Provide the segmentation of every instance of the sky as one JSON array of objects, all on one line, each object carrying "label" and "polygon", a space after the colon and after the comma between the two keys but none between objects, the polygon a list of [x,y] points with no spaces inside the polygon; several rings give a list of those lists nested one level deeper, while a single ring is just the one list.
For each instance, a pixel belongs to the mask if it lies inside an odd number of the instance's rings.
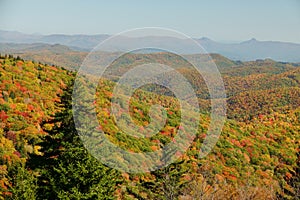
[{"label": "sky", "polygon": [[145,27],[161,27],[173,29],[195,38],[207,37],[216,41],[231,42],[236,42],[248,40],[252,38],[264,41],[282,41],[300,43],[300,0],[252,0],[248,1],[234,0],[208,0],[204,1],[198,0],[118,0],[52,0],[48,1],[44,0],[0,0],[0,30],[20,31],[25,33],[44,34],[115,34],[129,29]]}]

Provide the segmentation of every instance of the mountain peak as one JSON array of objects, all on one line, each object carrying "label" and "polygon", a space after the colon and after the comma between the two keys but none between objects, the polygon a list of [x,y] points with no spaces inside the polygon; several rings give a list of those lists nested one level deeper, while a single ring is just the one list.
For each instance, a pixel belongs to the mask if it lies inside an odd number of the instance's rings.
[{"label": "mountain peak", "polygon": [[250,38],[252,39],[242,42],[243,43],[255,43],[259,41],[254,38]]},{"label": "mountain peak", "polygon": [[200,40],[205,41],[213,41],[207,37],[203,37],[201,38],[200,39]]}]

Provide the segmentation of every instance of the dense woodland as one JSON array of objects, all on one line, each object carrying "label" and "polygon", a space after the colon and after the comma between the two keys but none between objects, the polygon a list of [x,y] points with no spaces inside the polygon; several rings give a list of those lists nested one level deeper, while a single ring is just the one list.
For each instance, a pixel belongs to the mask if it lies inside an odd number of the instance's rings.
[{"label": "dense woodland", "polygon": [[[209,97],[203,80],[194,76],[194,71],[181,60],[173,60],[167,54],[159,53],[152,55],[129,55],[120,62],[115,63],[114,67],[120,74],[124,73],[126,63],[132,63],[130,67],[140,64],[141,60],[147,61],[158,60],[165,64],[176,64],[177,70],[191,81],[196,90],[201,110],[200,123],[196,137],[186,153],[175,162],[164,168],[148,173],[124,173],[108,167],[101,163],[86,150],[76,131],[72,111],[72,92],[76,72],[55,66],[8,55],[1,55],[0,61],[0,199],[180,199],[184,200],[197,199],[207,200],[212,199],[292,199],[300,199],[300,69],[299,64],[277,62],[270,60],[262,60],[247,62],[231,61],[219,55],[212,55],[223,77],[227,95],[227,118],[220,137],[212,152],[204,158],[199,159],[198,154],[209,124]],[[135,152],[154,151],[170,142],[180,127],[179,117],[180,111],[177,100],[170,94],[162,88],[146,87],[136,91],[131,99],[130,111],[134,122],[142,127],[149,122],[149,108],[152,104],[161,103],[167,110],[167,123],[159,133],[146,139],[137,139],[128,135],[116,126],[109,110],[112,93],[115,83],[107,79],[101,79],[97,88],[95,103],[99,122],[109,140],[127,150]]]}]

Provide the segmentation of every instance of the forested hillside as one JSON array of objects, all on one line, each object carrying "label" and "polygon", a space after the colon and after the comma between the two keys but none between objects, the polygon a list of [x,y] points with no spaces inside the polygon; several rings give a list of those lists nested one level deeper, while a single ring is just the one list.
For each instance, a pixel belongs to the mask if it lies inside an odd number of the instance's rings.
[{"label": "forested hillside", "polygon": [[[113,67],[122,75],[126,61],[134,66],[143,61],[159,60],[166,64],[177,64],[177,70],[189,79],[197,90],[201,111],[200,124],[193,143],[185,154],[181,155],[179,160],[164,168],[152,172],[131,174],[112,169],[101,163],[86,150],[77,134],[72,113],[72,95],[75,73],[59,67],[7,56],[0,56],[0,199],[184,199],[300,199],[299,165],[300,155],[300,69],[297,64],[281,63],[268,60],[242,63],[231,61],[219,55],[211,55],[219,67],[224,80],[227,96],[228,116],[219,139],[212,152],[207,157],[199,159],[198,154],[210,122],[209,111],[209,96],[203,80],[194,78],[192,69],[180,60],[170,60],[167,54],[160,53],[152,55],[127,55],[128,59],[120,63],[116,62]],[[149,138],[137,139],[118,129],[110,112],[111,98],[115,82],[101,78],[97,89],[95,102],[99,124],[111,142],[129,151],[135,152],[156,151],[171,141],[180,128],[180,109],[177,99],[165,92],[161,96],[161,88],[142,88],[134,93],[131,99],[130,112],[134,122],[142,127],[149,123],[149,106],[159,103],[167,109],[167,123],[159,133]]]}]

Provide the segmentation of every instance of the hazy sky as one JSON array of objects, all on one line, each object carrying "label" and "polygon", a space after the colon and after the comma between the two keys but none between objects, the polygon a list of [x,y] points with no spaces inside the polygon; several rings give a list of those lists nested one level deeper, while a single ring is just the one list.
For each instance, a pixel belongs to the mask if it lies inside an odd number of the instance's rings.
[{"label": "hazy sky", "polygon": [[105,1],[97,0],[27,0],[0,0],[0,30],[14,30],[27,33],[34,33],[51,34],[55,33],[74,34],[98,34],[102,33],[113,34],[129,29],[141,27],[162,27],[174,29],[195,38],[206,37],[219,41],[240,41],[247,40],[254,37],[259,40],[268,40],[287,41],[300,43],[300,0],[209,0],[205,1],[197,0],[187,0],[183,1],[169,0],[109,0]]}]

